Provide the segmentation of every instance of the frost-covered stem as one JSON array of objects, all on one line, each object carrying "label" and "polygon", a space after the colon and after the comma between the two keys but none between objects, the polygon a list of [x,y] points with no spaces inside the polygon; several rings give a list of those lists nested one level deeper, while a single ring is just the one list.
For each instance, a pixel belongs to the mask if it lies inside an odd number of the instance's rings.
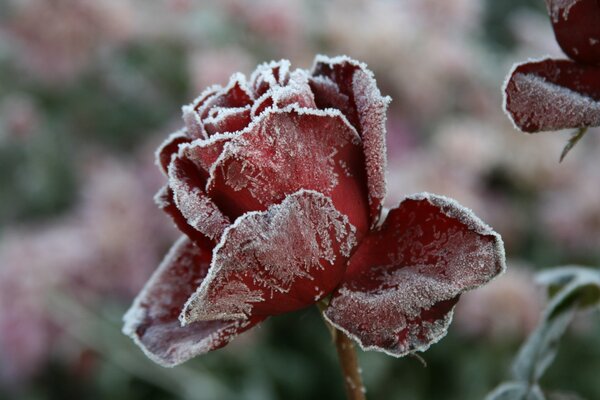
[{"label": "frost-covered stem", "polygon": [[[365,389],[362,381],[361,372],[359,365],[354,343],[347,335],[333,326],[325,319],[324,320],[335,344],[344,380],[345,388],[348,400],[365,400]],[[317,304],[322,313],[327,306],[323,301]]]},{"label": "frost-covered stem", "polygon": [[362,382],[361,371],[359,366],[354,344],[352,340],[345,334],[335,328],[335,336],[334,338],[339,360],[344,378],[347,397],[350,400],[365,400],[365,390]]}]

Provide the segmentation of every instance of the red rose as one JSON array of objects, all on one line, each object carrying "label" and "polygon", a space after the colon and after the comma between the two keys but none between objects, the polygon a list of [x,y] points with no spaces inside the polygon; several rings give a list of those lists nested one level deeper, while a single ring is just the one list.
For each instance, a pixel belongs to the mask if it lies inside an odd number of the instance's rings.
[{"label": "red rose", "polygon": [[158,163],[170,180],[157,197],[159,206],[170,215],[185,235],[176,243],[126,315],[124,332],[131,336],[152,359],[164,365],[176,365],[196,355],[224,346],[235,336],[270,316],[303,308],[332,295],[325,317],[365,347],[398,356],[424,349],[444,335],[460,293],[489,281],[505,268],[501,238],[473,214],[450,199],[427,194],[409,197],[384,217],[381,206],[385,193],[385,113],[389,99],[381,96],[371,72],[363,64],[346,57],[317,57],[312,70],[291,70],[287,60],[260,65],[247,82],[244,76],[236,73],[225,88],[213,86],[183,110],[185,128],[170,137],[157,153]]},{"label": "red rose", "polygon": [[545,59],[537,61],[531,61],[516,65],[508,76],[504,89],[505,97],[504,106],[507,113],[518,129],[527,132],[533,132],[574,128],[580,128],[600,126],[600,0],[546,0],[548,10],[557,41],[563,50],[572,60]]}]

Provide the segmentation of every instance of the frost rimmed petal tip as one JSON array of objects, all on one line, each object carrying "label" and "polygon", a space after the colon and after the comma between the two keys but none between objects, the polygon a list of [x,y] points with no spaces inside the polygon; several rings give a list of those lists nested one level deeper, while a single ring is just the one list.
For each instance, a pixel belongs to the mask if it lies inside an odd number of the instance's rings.
[{"label": "frost rimmed petal tip", "polygon": [[185,129],[182,129],[173,133],[160,145],[156,151],[155,156],[155,163],[165,175],[168,175],[168,167],[171,161],[173,155],[177,154],[179,149],[179,145],[190,142],[191,140],[187,134]]},{"label": "frost rimmed petal tip", "polygon": [[600,1],[596,0],[546,0],[547,5],[556,38],[563,51],[572,59],[582,63],[600,65]]},{"label": "frost rimmed petal tip", "polygon": [[378,88],[373,74],[364,64],[345,56],[341,56],[330,58],[319,54],[315,59],[312,71],[313,79],[311,83],[314,91],[316,104],[321,108],[332,107],[340,109],[357,129],[363,141],[363,147],[369,193],[369,200],[372,226],[377,225],[386,190],[385,172],[386,166],[386,144],[385,140],[386,130],[385,124],[387,108],[391,98],[382,96]]},{"label": "frost rimmed petal tip", "polygon": [[353,338],[366,350],[377,350],[398,357],[417,351],[424,351],[444,336],[451,321],[454,306],[462,292],[482,285],[505,270],[505,263],[503,245],[500,236],[467,209],[447,198],[424,193],[407,198],[396,208],[390,211],[384,223],[361,242],[349,262],[346,274],[340,287],[334,293],[324,316],[333,324]]},{"label": "frost rimmed petal tip", "polygon": [[532,61],[516,65],[508,77],[504,87],[504,106],[505,110],[517,129],[530,133],[543,131],[600,126],[600,67],[580,64],[567,60],[544,59],[537,61]]},{"label": "frost rimmed petal tip", "polygon": [[[216,241],[220,238],[225,228],[230,225],[229,218],[222,213],[212,199],[205,194],[202,175],[189,160],[182,157],[182,154],[174,158],[169,166],[169,186],[173,193],[174,202],[181,214],[185,219],[188,225],[207,237]],[[185,148],[181,148],[181,153],[185,152]]]},{"label": "frost rimmed petal tip", "polygon": [[268,109],[246,130],[226,144],[219,158],[213,165],[210,179],[207,185],[207,193],[229,217],[235,218],[251,210],[265,210],[269,205],[279,203],[288,195],[302,189],[316,190],[330,197],[338,210],[347,216],[362,234],[368,229],[368,209],[367,190],[364,177],[364,158],[361,148],[361,141],[355,130],[338,110],[323,110],[300,108],[295,104],[282,110]]},{"label": "frost rimmed petal tip", "polygon": [[342,278],[347,259],[356,243],[355,229],[348,221],[347,217],[336,210],[329,198],[318,192],[302,190],[289,196],[280,204],[271,206],[264,212],[250,212],[237,219],[225,232],[220,242],[214,249],[212,263],[209,273],[198,290],[188,301],[180,317],[184,325],[200,320],[234,320],[250,318],[259,315],[268,316],[296,310],[315,303],[335,288]]},{"label": "frost rimmed petal tip", "polygon": [[174,245],[145,287],[135,300],[132,306],[125,316],[123,332],[132,338],[148,357],[160,365],[170,367],[177,365],[193,357],[224,346],[235,336],[260,322],[261,318],[233,321],[201,321],[182,327],[177,318],[185,302],[206,276],[210,264],[211,248],[199,248],[187,238],[182,237]]}]

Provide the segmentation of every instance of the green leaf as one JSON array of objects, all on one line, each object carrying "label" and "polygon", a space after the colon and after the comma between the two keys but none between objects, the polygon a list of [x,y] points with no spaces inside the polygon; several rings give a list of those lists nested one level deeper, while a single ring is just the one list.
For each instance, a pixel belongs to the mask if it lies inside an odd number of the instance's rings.
[{"label": "green leaf", "polygon": [[579,141],[586,133],[588,129],[587,127],[582,127],[584,128],[579,128],[575,131],[573,133],[571,137],[568,141],[563,150],[560,157],[559,162],[562,162],[566,156],[570,151]]},{"label": "green leaf", "polygon": [[543,375],[546,370],[552,363],[557,353],[559,341],[571,322],[576,310],[576,306],[571,306],[564,309],[550,318],[543,320],[529,337],[525,343],[521,348],[513,364],[513,374],[516,379],[526,382],[537,382]]},{"label": "green leaf", "polygon": [[485,400],[546,400],[538,384],[531,387],[526,382],[508,382],[501,385],[488,395]]}]

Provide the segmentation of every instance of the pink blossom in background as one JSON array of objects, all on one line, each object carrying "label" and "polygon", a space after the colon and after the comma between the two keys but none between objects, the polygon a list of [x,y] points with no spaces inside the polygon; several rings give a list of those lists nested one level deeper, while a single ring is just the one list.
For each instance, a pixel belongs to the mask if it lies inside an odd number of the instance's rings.
[{"label": "pink blossom in background", "polygon": [[[142,164],[135,166],[104,156],[88,154],[81,201],[74,211],[50,223],[4,230],[0,247],[0,351],[0,376],[5,382],[25,380],[48,362],[50,356],[61,357],[55,346],[64,326],[55,319],[52,308],[48,307],[49,296],[61,292],[74,297],[90,307],[96,307],[109,296],[113,298],[128,297],[135,293],[159,260],[161,251],[174,237],[174,230],[164,224],[161,216],[156,214],[151,196],[159,185],[158,174],[148,175],[147,171],[155,171],[152,165]],[[74,348],[79,345],[68,340]]]}]

